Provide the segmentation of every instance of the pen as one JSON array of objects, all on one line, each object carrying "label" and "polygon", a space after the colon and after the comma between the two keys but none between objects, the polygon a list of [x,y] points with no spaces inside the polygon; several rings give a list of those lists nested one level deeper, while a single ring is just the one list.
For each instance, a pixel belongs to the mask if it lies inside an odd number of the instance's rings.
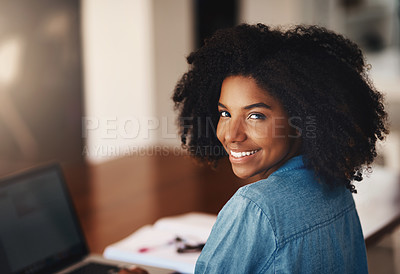
[{"label": "pen", "polygon": [[176,252],[179,253],[186,253],[197,252],[202,251],[203,247],[204,247],[205,243],[193,244],[188,244],[186,240],[183,238],[178,236],[176,237],[170,241],[165,244],[154,246],[143,247],[139,249],[138,250],[139,253],[145,253],[147,252],[156,250],[160,248],[169,246],[170,245],[175,243],[176,247]]},{"label": "pen", "polygon": [[185,244],[183,247],[177,248],[177,252],[180,253],[184,253],[197,252],[202,251],[202,250],[205,245],[204,243],[200,243],[202,244],[193,245]]},{"label": "pen", "polygon": [[152,251],[165,247],[169,246],[175,243],[176,242],[175,238],[174,240],[172,240],[164,244],[153,246],[143,247],[138,250],[139,253],[145,253],[151,251]]}]

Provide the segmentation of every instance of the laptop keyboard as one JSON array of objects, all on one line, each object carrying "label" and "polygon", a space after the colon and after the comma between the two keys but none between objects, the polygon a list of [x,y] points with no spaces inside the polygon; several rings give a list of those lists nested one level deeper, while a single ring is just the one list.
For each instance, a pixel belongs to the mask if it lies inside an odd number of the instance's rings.
[{"label": "laptop keyboard", "polygon": [[77,269],[69,273],[72,274],[111,274],[118,273],[120,269],[120,268],[111,265],[96,263],[89,263]]}]

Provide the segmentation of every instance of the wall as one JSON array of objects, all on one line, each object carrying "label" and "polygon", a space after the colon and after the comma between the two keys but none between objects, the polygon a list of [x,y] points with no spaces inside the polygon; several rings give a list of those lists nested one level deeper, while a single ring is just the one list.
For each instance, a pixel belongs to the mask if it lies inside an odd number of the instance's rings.
[{"label": "wall", "polygon": [[97,163],[119,157],[139,153],[144,153],[147,148],[155,145],[174,146],[179,143],[177,138],[175,120],[171,98],[174,86],[178,78],[187,69],[185,57],[192,49],[192,14],[190,1],[182,0],[121,0],[117,1],[107,0],[82,0],[82,11],[85,93],[85,116],[82,121],[85,144],[83,153],[89,162]]},{"label": "wall", "polygon": [[333,0],[266,0],[240,0],[240,22],[253,23],[263,23],[269,25],[279,25],[288,26],[298,24],[317,24],[341,32],[343,31],[343,18],[344,16],[339,5],[339,1]]},{"label": "wall", "polygon": [[188,68],[186,60],[187,55],[191,52],[194,47],[194,36],[193,7],[192,1],[182,0],[153,0],[154,27],[155,47],[155,89],[156,95],[155,100],[156,110],[156,114],[160,121],[160,126],[158,130],[158,137],[157,142],[161,145],[175,146],[180,144],[179,138],[177,134],[176,118],[177,114],[174,110],[174,107],[171,98],[176,82]]},{"label": "wall", "polygon": [[0,158],[0,174],[4,174],[49,161],[55,161],[65,163],[82,162],[82,141],[80,128],[82,112],[81,96],[82,92],[81,58],[80,51],[80,12],[78,0],[21,0],[19,1],[0,1]]},{"label": "wall", "polygon": [[139,119],[149,120],[155,115],[154,100],[154,78],[152,20],[151,2],[144,0],[131,1],[127,0],[112,1],[108,0],[83,0],[82,5],[82,23],[84,67],[84,80],[85,116],[82,120],[83,132],[85,143],[83,152],[87,160],[91,162],[100,162],[128,153],[131,146],[152,144],[154,138],[140,127],[145,123]]},{"label": "wall", "polygon": [[262,23],[270,25],[278,25],[292,23],[300,23],[302,20],[302,14],[298,11],[302,9],[301,8],[302,1],[284,0],[272,0],[268,1],[258,0],[240,0],[240,21],[245,22],[251,24],[258,23]]}]

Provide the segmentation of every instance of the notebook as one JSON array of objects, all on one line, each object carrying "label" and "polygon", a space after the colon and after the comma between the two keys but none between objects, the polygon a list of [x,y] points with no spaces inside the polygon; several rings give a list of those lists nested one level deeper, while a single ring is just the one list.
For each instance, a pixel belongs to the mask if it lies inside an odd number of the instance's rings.
[{"label": "notebook", "polygon": [[[54,164],[49,166],[32,169],[0,180],[0,273],[82,273],[73,271],[83,266],[90,269],[95,268],[93,273],[117,273],[121,267],[129,267],[129,264],[106,259],[99,256],[91,256],[68,191],[65,182],[60,166]],[[145,266],[141,266],[150,273],[171,273],[171,270]]]},{"label": "notebook", "polygon": [[[152,225],[148,225],[144,226],[127,237],[106,247],[103,254],[105,258],[119,260],[158,267],[171,268],[183,273],[194,273],[196,262],[216,220],[216,215],[197,212],[192,212],[179,215],[161,218]],[[188,247],[183,249],[181,247]]]}]

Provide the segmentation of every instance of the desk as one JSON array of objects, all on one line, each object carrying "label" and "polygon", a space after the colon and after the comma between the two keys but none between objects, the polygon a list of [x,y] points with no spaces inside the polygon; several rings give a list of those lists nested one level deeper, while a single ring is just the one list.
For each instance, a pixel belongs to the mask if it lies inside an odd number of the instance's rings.
[{"label": "desk", "polygon": [[167,155],[148,156],[138,157],[127,157],[96,165],[87,165],[83,164],[63,167],[67,182],[69,188],[91,252],[102,253],[105,247],[129,235],[137,229],[144,225],[153,223],[158,219],[162,217],[195,211],[199,211],[216,214],[240,186],[244,183],[234,176],[227,161],[222,162],[216,170],[196,164],[193,160],[184,156],[175,156],[171,153]]},{"label": "desk", "polygon": [[[198,165],[190,159],[183,156],[175,156],[171,153],[163,156],[126,157],[98,165],[77,165],[64,167],[67,182],[75,203],[91,252],[102,253],[105,247],[129,235],[143,225],[154,223],[158,218],[194,211],[199,211],[216,214],[239,187],[247,183],[235,177],[231,170],[229,162],[223,161],[216,170],[212,170],[208,167]],[[373,244],[400,223],[400,189],[398,177],[388,176],[385,170],[377,170],[374,174],[364,182],[357,185],[358,192],[355,196],[356,202],[366,238],[367,246]]]},{"label": "desk", "polygon": [[372,173],[364,175],[364,180],[360,183],[355,183],[358,193],[353,195],[355,201],[367,246],[370,246],[380,240],[382,236],[389,232],[400,224],[400,178],[398,172],[385,168],[379,167],[375,167]]}]

